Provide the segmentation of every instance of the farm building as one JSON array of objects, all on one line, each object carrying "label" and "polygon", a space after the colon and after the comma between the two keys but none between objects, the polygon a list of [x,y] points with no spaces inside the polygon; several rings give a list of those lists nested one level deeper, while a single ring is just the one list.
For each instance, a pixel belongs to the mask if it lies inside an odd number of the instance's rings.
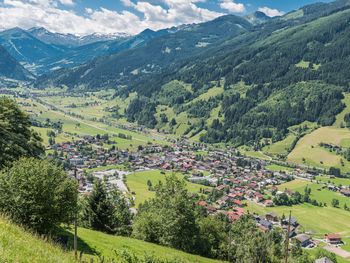
[{"label": "farm building", "polygon": [[312,244],[312,241],[310,236],[305,234],[300,234],[295,237],[295,239],[299,242],[300,242],[301,247],[305,248],[306,247],[307,247]]},{"label": "farm building", "polygon": [[341,236],[338,234],[326,234],[325,237],[326,241],[331,244],[341,244],[342,242]]}]

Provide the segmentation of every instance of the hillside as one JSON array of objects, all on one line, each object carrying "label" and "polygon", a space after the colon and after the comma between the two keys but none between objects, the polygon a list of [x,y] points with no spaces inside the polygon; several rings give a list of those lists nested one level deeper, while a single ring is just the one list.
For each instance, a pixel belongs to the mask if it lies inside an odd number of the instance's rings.
[{"label": "hillside", "polygon": [[21,228],[10,223],[6,220],[0,218],[0,254],[1,262],[31,262],[44,263],[51,262],[53,263],[74,262],[74,258],[72,254],[64,252],[61,248],[54,244],[45,242],[39,238],[27,232]]},{"label": "hillside", "polygon": [[[56,244],[46,242],[19,227],[12,224],[0,217],[0,254],[1,262],[21,262],[52,263],[75,262],[73,253],[64,251]],[[83,251],[83,259],[88,260],[93,257],[102,256],[106,258],[115,256],[115,251],[121,251],[126,249],[138,256],[144,256],[145,254],[152,255],[152,254],[161,259],[180,259],[184,262],[220,262],[189,254],[173,249],[160,246],[142,241],[129,238],[108,235],[100,232],[79,228],[78,232],[79,236],[78,245],[79,251]],[[68,243],[72,245],[72,236],[69,232],[65,232],[69,237]]]},{"label": "hillside", "polygon": [[[186,28],[172,34],[155,38],[144,46],[107,57],[101,58],[73,70],[58,71],[51,75],[38,78],[37,87],[65,85],[71,88],[82,87],[89,89],[99,89],[109,87],[118,87],[116,94],[122,97],[131,92],[136,92],[141,96],[132,100],[125,114],[129,121],[180,135],[185,135],[213,143],[225,141],[236,145],[249,144],[262,149],[266,144],[264,138],[273,142],[279,141],[287,137],[289,127],[308,121],[323,126],[333,124],[335,117],[343,108],[342,93],[348,89],[350,50],[347,45],[350,34],[350,18],[349,1],[339,0],[335,2],[309,5],[279,18],[271,19],[254,26],[245,19],[232,16],[224,16],[213,21]],[[202,41],[216,32],[213,39]],[[227,28],[231,28],[230,34],[226,34]]]},{"label": "hillside", "polygon": [[[231,15],[227,15],[205,23],[184,26],[166,34],[163,33],[154,38],[143,46],[97,59],[80,67],[70,70],[63,70],[55,72],[51,75],[40,77],[37,82],[37,87],[44,87],[52,85],[59,85],[63,84],[72,87],[82,85],[90,89],[105,88],[114,88],[118,85],[128,83],[143,76],[162,72],[162,69],[193,55],[206,50],[210,47],[222,42],[227,38],[234,37],[250,30],[252,26],[249,21],[244,18]],[[149,35],[152,31],[148,30],[146,31]]]},{"label": "hillside", "polygon": [[0,78],[8,78],[20,80],[28,80],[32,77],[30,73],[26,70],[0,45]]},{"label": "hillside", "polygon": [[71,35],[66,35],[55,33],[48,31],[44,28],[33,28],[28,30],[24,30],[20,28],[14,28],[0,32],[0,44],[18,61],[28,70],[37,75],[45,74],[53,70],[57,70],[63,68],[71,68],[88,62],[98,57],[117,53],[121,51],[143,46],[149,41],[154,38],[169,33],[168,30],[160,30],[158,31],[146,30],[135,36],[119,35],[89,35],[82,37]]}]

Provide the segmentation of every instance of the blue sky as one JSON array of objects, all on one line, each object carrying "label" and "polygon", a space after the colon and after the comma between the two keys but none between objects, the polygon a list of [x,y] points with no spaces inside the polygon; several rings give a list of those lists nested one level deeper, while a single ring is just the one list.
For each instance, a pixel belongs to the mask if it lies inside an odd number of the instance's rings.
[{"label": "blue sky", "polygon": [[[5,29],[17,26],[24,28],[37,27],[42,26],[53,32],[66,33],[71,33],[79,35],[84,35],[94,33],[112,33],[123,32],[129,34],[136,34],[145,29],[150,28],[155,30],[184,24],[204,22],[226,14],[246,15],[257,10],[261,11],[270,16],[278,16],[307,4],[323,1],[319,0],[0,0],[0,29]],[[330,0],[323,0],[324,3]]]}]

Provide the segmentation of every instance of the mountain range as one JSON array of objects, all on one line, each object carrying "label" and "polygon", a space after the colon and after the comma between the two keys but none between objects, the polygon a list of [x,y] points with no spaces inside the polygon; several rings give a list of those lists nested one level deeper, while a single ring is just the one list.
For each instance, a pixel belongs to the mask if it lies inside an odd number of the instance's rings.
[{"label": "mountain range", "polygon": [[[227,15],[205,23],[188,25],[157,31],[147,30],[135,36],[121,36],[89,42],[74,40],[65,40],[61,37],[55,37],[43,29],[22,30],[17,28],[0,33],[0,44],[29,71],[36,75],[35,88],[42,88],[52,86],[66,86],[72,90],[76,88],[90,90],[110,88],[116,89],[116,96],[127,97],[129,93],[135,92],[139,95],[132,101],[125,113],[126,119],[149,127],[171,132],[181,124],[182,134],[190,137],[201,133],[201,139],[210,142],[230,141],[239,144],[248,144],[260,145],[262,139],[281,140],[286,136],[289,127],[307,121],[316,122],[320,125],[330,125],[344,106],[342,102],[343,92],[347,91],[350,83],[350,49],[348,44],[350,37],[350,0],[339,0],[329,3],[318,3],[306,6],[280,17],[270,18],[260,12],[243,17]],[[166,113],[160,113],[159,108],[164,108]],[[35,47],[35,52],[30,52],[30,47]]]}]

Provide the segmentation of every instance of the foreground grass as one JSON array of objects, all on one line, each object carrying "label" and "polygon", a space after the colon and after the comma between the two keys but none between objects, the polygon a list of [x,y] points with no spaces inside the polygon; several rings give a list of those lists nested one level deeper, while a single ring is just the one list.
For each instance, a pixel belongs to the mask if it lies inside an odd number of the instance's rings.
[{"label": "foreground grass", "polygon": [[91,257],[91,256],[85,254],[104,256],[106,258],[113,258],[115,255],[115,251],[120,251],[126,249],[138,256],[142,256],[146,254],[155,256],[161,259],[176,259],[182,262],[201,262],[205,263],[216,262],[220,262],[218,261],[190,254],[174,249],[150,243],[135,239],[125,237],[109,235],[99,232],[83,228],[79,228],[78,231],[79,241],[80,239],[79,249],[84,251],[85,259]]},{"label": "foreground grass", "polygon": [[0,262],[9,262],[48,263],[46,262],[55,263],[74,262],[74,258],[72,253],[68,253],[63,250],[58,246],[52,243],[46,242],[30,233],[25,231],[21,228],[10,223],[7,220],[0,218]]},{"label": "foreground grass", "polygon": [[[78,250],[83,252],[83,260],[88,261],[99,258],[110,259],[115,258],[115,251],[121,251],[126,249],[137,256],[152,255],[160,259],[176,259],[182,262],[198,262],[209,263],[218,261],[190,254],[170,248],[165,247],[131,238],[109,235],[96,231],[80,228],[78,230]],[[0,262],[41,263],[65,263],[76,262],[72,251],[65,251],[58,245],[52,242],[48,242],[19,227],[0,217]],[[69,237],[68,244],[70,247],[73,243],[73,238],[72,231],[64,232]]]}]

